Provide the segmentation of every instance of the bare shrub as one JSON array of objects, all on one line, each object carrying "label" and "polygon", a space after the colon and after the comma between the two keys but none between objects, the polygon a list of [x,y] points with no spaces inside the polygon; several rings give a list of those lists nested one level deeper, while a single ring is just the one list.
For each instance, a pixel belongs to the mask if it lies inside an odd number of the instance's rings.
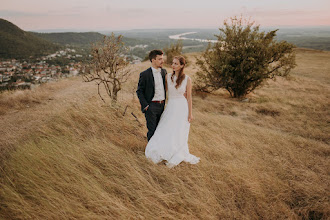
[{"label": "bare shrub", "polygon": [[112,33],[112,35],[108,37],[104,36],[103,41],[97,43],[93,45],[92,52],[93,60],[87,65],[86,65],[82,75],[85,82],[96,82],[98,89],[98,93],[103,102],[105,102],[104,98],[100,95],[100,85],[103,85],[105,89],[107,94],[113,102],[117,102],[117,96],[118,92],[122,89],[122,84],[126,82],[131,74],[131,71],[127,68],[129,64],[124,55],[127,50],[122,41],[122,34],[117,37]]}]

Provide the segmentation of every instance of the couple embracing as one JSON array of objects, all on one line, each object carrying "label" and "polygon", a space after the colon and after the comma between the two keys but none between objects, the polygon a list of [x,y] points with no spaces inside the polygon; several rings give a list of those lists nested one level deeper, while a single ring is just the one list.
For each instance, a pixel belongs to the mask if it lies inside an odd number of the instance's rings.
[{"label": "couple embracing", "polygon": [[[172,64],[173,73],[167,74],[166,70],[162,68],[164,62],[163,57],[163,52],[160,50],[152,50],[149,54],[149,59],[151,62],[151,67],[140,73],[140,76],[136,93],[140,101],[142,111],[145,115],[148,131],[147,135],[148,141],[145,151],[145,155],[155,163],[165,160],[168,167],[174,167],[183,161],[188,163],[195,164],[199,162],[199,158],[189,153],[188,143],[188,139],[190,127],[190,123],[193,119],[192,112],[192,85],[190,77],[184,74],[185,60],[183,56],[174,57]],[[165,109],[165,103],[166,95],[168,95],[168,101]]]}]

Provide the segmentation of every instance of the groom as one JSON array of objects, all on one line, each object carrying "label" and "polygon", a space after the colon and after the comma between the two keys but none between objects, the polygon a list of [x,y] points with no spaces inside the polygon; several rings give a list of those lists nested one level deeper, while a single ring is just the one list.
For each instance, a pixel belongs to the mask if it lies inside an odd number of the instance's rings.
[{"label": "groom", "polygon": [[149,54],[149,59],[151,62],[151,67],[144,71],[140,73],[137,91],[136,92],[140,102],[142,112],[145,113],[146,122],[148,130],[147,136],[148,142],[153,135],[159,122],[161,115],[164,110],[166,94],[165,89],[165,80],[166,70],[162,68],[164,62],[163,57],[163,52],[160,50],[152,50]]}]

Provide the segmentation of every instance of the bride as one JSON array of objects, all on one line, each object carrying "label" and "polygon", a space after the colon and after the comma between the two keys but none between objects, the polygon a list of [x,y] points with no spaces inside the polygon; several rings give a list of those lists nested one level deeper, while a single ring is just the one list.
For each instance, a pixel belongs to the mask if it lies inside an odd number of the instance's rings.
[{"label": "bride", "polygon": [[[193,164],[199,163],[199,158],[189,153],[188,142],[188,138],[190,126],[190,122],[193,120],[192,111],[192,83],[190,77],[184,74],[185,60],[184,56],[175,56],[172,64],[173,72],[166,75],[166,89],[168,93],[168,102],[166,108],[162,114],[158,125],[154,134],[149,141],[146,147],[145,154],[147,158],[151,159],[155,164],[165,160],[167,161],[166,165],[169,167],[173,167],[184,161]],[[187,100],[184,95],[184,94],[187,90]]]}]

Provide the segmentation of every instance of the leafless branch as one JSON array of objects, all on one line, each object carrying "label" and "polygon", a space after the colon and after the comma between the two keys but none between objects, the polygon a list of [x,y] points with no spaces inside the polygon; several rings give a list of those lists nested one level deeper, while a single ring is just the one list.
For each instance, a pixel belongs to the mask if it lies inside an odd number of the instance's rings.
[{"label": "leafless branch", "polygon": [[134,118],[135,118],[141,128],[142,124],[137,117],[132,111],[131,114]]},{"label": "leafless branch", "polygon": [[117,101],[117,93],[122,89],[122,84],[127,82],[128,79],[131,74],[131,71],[127,69],[128,63],[123,55],[123,53],[126,49],[123,44],[121,35],[117,37],[113,34],[109,37],[104,37],[102,42],[99,42],[93,45],[92,51],[93,59],[91,64],[85,66],[85,74],[83,74],[83,81],[88,82],[97,81],[98,93],[103,102],[106,102],[103,98],[100,93],[100,85],[103,85],[105,89],[107,94],[113,101]]}]

